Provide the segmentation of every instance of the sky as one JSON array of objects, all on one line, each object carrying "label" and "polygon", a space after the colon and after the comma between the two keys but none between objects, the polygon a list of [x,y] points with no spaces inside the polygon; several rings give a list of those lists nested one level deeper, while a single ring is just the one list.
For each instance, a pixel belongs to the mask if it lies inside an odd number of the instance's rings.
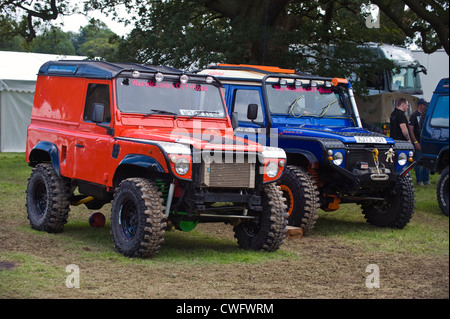
[{"label": "sky", "polygon": [[[79,15],[63,16],[60,15],[56,21],[56,24],[63,24],[61,27],[63,31],[67,32],[71,31],[74,32],[78,32],[80,28],[87,25],[90,19],[80,14]],[[122,23],[117,22],[112,20],[111,17],[107,16],[99,11],[94,11],[91,15],[91,17],[98,19],[103,22],[115,33],[120,36],[126,36],[133,29],[133,25],[126,26]],[[117,8],[118,12],[124,15],[126,15],[125,9]],[[72,0],[74,3],[80,0]]]}]

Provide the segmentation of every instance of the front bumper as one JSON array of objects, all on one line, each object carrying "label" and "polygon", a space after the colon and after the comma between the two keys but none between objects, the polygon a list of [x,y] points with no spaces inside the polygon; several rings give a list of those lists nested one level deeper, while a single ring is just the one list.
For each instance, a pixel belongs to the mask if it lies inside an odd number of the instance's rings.
[{"label": "front bumper", "polygon": [[346,189],[347,188],[353,191],[356,191],[360,189],[375,186],[381,186],[387,183],[396,183],[398,176],[406,176],[414,166],[415,166],[416,162],[412,162],[412,163],[404,167],[400,173],[393,172],[390,168],[379,168],[379,169],[371,167],[367,169],[353,169],[351,172],[343,168],[332,163],[329,163],[330,167],[336,172],[340,175],[346,179],[341,181],[341,184],[346,185]]}]

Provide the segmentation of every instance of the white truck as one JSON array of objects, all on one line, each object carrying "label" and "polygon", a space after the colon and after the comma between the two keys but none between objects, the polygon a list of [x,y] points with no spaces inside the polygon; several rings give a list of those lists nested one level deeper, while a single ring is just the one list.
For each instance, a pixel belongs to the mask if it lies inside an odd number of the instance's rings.
[{"label": "white truck", "polygon": [[387,70],[377,75],[376,81],[366,79],[366,84],[369,90],[368,95],[360,96],[356,96],[356,101],[359,109],[360,115],[364,122],[370,125],[378,127],[383,133],[389,136],[389,121],[390,115],[395,107],[396,100],[400,98],[404,98],[408,100],[410,104],[410,109],[405,113],[408,118],[417,108],[417,102],[419,98],[423,98],[423,93],[421,79],[421,73],[427,74],[427,69],[416,60],[411,50],[396,46],[384,44],[368,43],[365,46],[370,52],[380,58],[385,58],[394,62],[396,68],[392,70]]}]

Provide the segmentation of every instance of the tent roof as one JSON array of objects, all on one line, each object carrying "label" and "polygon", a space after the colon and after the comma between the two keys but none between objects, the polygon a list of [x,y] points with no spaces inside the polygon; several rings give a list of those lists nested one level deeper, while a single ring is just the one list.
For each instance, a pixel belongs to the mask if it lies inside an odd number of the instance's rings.
[{"label": "tent roof", "polygon": [[67,59],[74,60],[82,60],[87,58],[84,56],[67,56],[48,54],[20,52],[7,51],[0,51],[0,80],[17,80],[36,81],[39,68],[46,62],[52,60],[63,60]]}]

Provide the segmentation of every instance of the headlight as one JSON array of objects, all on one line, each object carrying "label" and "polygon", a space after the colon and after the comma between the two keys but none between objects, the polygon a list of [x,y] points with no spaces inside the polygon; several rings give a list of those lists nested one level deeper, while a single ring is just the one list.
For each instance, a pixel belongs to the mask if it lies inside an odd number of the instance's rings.
[{"label": "headlight", "polygon": [[340,152],[335,152],[333,155],[333,160],[332,160],[335,165],[340,166],[342,164],[343,160],[343,158],[344,158],[342,153]]},{"label": "headlight", "polygon": [[175,168],[176,173],[180,175],[184,175],[188,173],[190,168],[190,164],[188,160],[185,158],[181,158],[177,159],[174,166]]},{"label": "headlight", "polygon": [[407,161],[407,157],[406,153],[400,152],[402,153],[399,153],[397,160],[399,165],[401,166],[405,165]]},{"label": "headlight", "polygon": [[273,161],[272,161],[268,163],[266,167],[266,173],[268,177],[273,178],[277,176],[279,168],[277,163]]}]

